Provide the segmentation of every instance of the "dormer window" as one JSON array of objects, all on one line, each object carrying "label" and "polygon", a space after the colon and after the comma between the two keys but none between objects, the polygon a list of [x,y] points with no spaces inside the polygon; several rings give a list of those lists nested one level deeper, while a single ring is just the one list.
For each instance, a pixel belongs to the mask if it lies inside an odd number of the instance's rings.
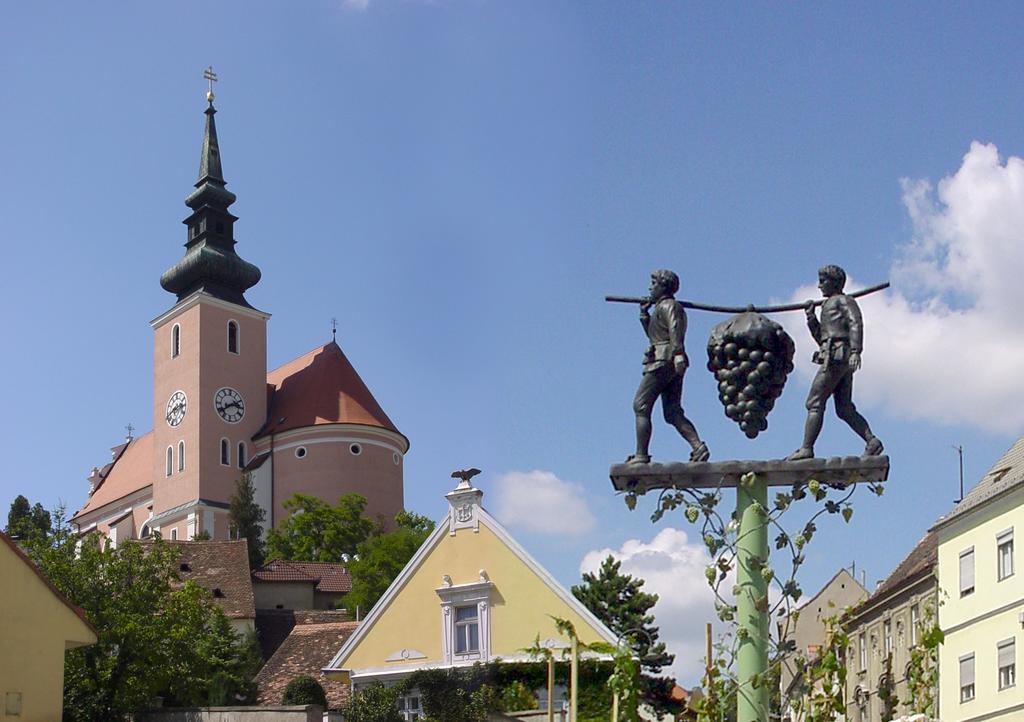
[{"label": "dormer window", "polygon": [[171,337],[171,357],[176,358],[180,352],[180,324],[174,324],[172,328]]},{"label": "dormer window", "polygon": [[227,343],[229,352],[235,354],[239,354],[239,328],[237,322],[233,320],[229,320],[227,326]]}]

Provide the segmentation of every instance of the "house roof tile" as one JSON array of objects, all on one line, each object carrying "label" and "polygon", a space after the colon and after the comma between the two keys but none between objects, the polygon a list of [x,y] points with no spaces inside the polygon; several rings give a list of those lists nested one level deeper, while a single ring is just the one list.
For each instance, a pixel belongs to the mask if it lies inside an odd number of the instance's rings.
[{"label": "house roof tile", "polygon": [[107,469],[100,482],[81,510],[73,516],[76,518],[150,485],[152,481],[153,447],[153,433],[149,432],[130,441]]},{"label": "house roof tile", "polygon": [[292,429],[323,424],[346,423],[380,427],[399,434],[398,430],[380,406],[338,345],[332,341],[270,372],[267,379],[270,387],[268,422],[257,436],[283,432]]},{"label": "house roof tile", "polygon": [[352,582],[346,567],[341,564],[321,562],[308,562],[284,560],[274,560],[253,572],[253,577],[260,582],[308,582],[316,584],[316,591],[342,594],[351,590]]},{"label": "house roof tile", "polygon": [[[182,581],[190,580],[215,594],[215,600],[230,619],[255,619],[255,607],[249,567],[247,544],[245,540],[229,541],[165,541],[164,543],[174,545],[179,551],[179,573]],[[215,590],[220,590],[221,596],[217,596]]]},{"label": "house roof tile", "polygon": [[326,692],[329,709],[339,709],[348,699],[348,685],[328,679],[321,670],[330,662],[332,657],[358,626],[357,622],[302,623],[297,613],[296,623],[291,632],[256,676],[258,704],[280,704],[286,686],[294,678],[301,675],[309,675],[318,680]]}]

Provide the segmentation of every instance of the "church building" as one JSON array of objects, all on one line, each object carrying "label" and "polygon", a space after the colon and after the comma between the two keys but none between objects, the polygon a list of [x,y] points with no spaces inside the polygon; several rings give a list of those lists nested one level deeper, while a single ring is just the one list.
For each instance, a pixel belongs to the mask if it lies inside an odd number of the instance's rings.
[{"label": "church building", "polygon": [[228,210],[237,197],[226,188],[219,149],[212,89],[208,101],[198,180],[185,202],[191,212],[184,221],[188,232],[184,256],[160,277],[161,286],[176,298],[172,306],[153,320],[153,430],[113,447],[111,462],[91,472],[88,501],[71,519],[81,533],[96,529],[114,542],[159,533],[166,539],[188,540],[205,531],[214,539],[229,539],[227,508],[237,480],[245,472],[251,473],[258,501],[267,512],[266,527],[277,525],[284,517],[283,502],[299,491],[333,504],[345,493],[355,492],[367,497],[366,516],[388,523],[403,507],[403,465],[409,442],[390,420],[334,340],[268,372],[267,368],[267,325],[270,315],[249,305],[243,294],[261,279],[261,270],[235,253],[234,226],[238,219]]}]

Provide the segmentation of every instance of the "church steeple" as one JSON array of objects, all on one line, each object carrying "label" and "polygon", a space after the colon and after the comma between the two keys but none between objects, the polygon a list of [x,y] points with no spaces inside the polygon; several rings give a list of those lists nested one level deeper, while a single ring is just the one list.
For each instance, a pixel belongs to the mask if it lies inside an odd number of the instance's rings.
[{"label": "church steeple", "polygon": [[210,81],[210,89],[207,94],[208,103],[198,179],[194,190],[186,199],[185,204],[194,211],[182,222],[189,228],[185,256],[161,276],[161,286],[166,290],[177,295],[179,301],[200,290],[227,301],[249,306],[243,295],[244,291],[253,286],[260,280],[261,272],[256,266],[242,259],[234,250],[233,225],[237,218],[227,210],[237,199],[225,186],[215,122],[212,85],[216,78],[210,67],[203,75]]}]

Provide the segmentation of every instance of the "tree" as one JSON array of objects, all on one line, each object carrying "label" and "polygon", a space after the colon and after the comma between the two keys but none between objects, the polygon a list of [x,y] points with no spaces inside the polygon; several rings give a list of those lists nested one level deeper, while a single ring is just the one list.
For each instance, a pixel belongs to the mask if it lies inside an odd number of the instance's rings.
[{"label": "tree", "polygon": [[326,693],[321,684],[314,677],[307,675],[300,675],[290,680],[285,689],[281,701],[281,705],[303,705],[314,704],[326,709],[327,705]]},{"label": "tree", "polygon": [[233,537],[247,540],[250,569],[254,570],[263,565],[264,555],[264,547],[262,523],[265,519],[266,512],[255,500],[255,490],[250,473],[246,472],[236,482],[235,491],[229,501],[229,522]]},{"label": "tree", "polygon": [[400,687],[385,688],[382,684],[376,683],[353,694],[342,710],[345,722],[401,722],[406,718],[398,711],[397,700]]},{"label": "tree", "polygon": [[374,530],[375,524],[362,516],[366,503],[366,498],[358,494],[351,493],[343,495],[334,507],[311,495],[296,494],[284,502],[283,507],[290,515],[280,526],[269,531],[267,541],[267,558],[306,561],[340,562],[344,555],[355,555],[359,544],[366,540]]},{"label": "tree", "polygon": [[603,562],[597,575],[590,573],[583,574],[583,584],[572,587],[572,593],[579,600],[617,635],[629,635],[632,639],[644,671],[657,675],[663,667],[673,664],[674,655],[665,652],[665,644],[657,642],[659,631],[654,624],[654,616],[648,613],[658,600],[658,594],[650,594],[642,591],[644,580],[620,572],[621,563],[610,554]]},{"label": "tree", "polygon": [[641,699],[658,711],[673,711],[676,705],[667,693],[674,686],[671,681],[657,677],[663,667],[673,664],[674,655],[667,653],[663,642],[658,642],[659,630],[654,624],[654,616],[648,613],[658,600],[658,595],[642,592],[644,580],[620,572],[621,563],[610,555],[603,561],[597,574],[587,573],[583,574],[583,584],[572,587],[571,592],[615,634],[628,638],[640,661],[642,673],[640,681]]},{"label": "tree", "polygon": [[357,606],[365,611],[372,608],[434,529],[434,522],[425,516],[410,512],[402,511],[395,517],[396,527],[393,531],[372,536],[359,545],[357,558],[353,558],[348,567],[352,580],[352,590],[343,598],[347,609],[354,610]]},{"label": "tree", "polygon": [[52,522],[51,515],[38,501],[32,508],[27,498],[19,494],[11,504],[8,516],[8,522],[5,531],[8,535],[23,541],[48,536],[52,531]]},{"label": "tree", "polygon": [[252,696],[251,680],[260,662],[250,639],[240,638],[208,592],[192,582],[181,583],[178,577],[177,547],[160,541],[123,543],[116,549],[93,534],[83,538],[78,550],[78,539],[59,514],[50,539],[35,539],[25,549],[53,585],[83,610],[97,631],[98,643],[69,651],[65,657],[64,719],[73,722],[92,720],[124,720],[130,712],[151,704],[157,695],[179,705],[247,702]]}]

